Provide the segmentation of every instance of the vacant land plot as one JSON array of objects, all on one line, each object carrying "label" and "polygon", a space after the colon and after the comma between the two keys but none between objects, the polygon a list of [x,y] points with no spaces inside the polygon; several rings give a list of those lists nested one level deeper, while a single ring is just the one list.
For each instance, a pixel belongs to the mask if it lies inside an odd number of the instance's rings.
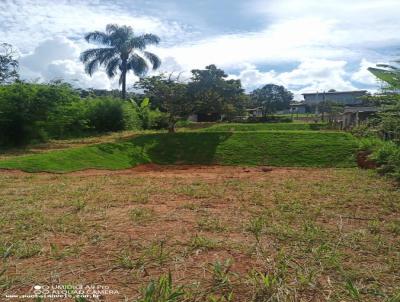
[{"label": "vacant land plot", "polygon": [[0,288],[1,302],[7,294],[28,293],[34,284],[96,284],[105,285],[119,293],[102,297],[106,301],[135,301],[149,281],[171,272],[173,281],[172,292],[181,293],[189,301],[398,301],[400,278],[400,192],[394,185],[369,172],[356,169],[285,169],[214,167],[173,167],[143,166],[123,171],[85,171],[62,175],[0,172]]},{"label": "vacant land plot", "polygon": [[261,131],[257,132],[191,132],[171,134],[151,134],[137,136],[129,140],[112,143],[101,144],[49,152],[26,156],[8,157],[0,161],[0,168],[19,169],[26,171],[42,171],[65,172],[92,168],[115,169],[121,169],[133,167],[144,163],[167,164],[211,164],[253,166],[259,165],[311,167],[351,167],[355,165],[355,155],[357,147],[357,142],[350,134],[339,132],[300,131]]}]

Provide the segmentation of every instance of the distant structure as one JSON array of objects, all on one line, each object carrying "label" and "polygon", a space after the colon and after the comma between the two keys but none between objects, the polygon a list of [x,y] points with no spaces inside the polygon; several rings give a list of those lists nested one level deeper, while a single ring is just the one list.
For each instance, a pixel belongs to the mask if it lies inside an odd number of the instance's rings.
[{"label": "distant structure", "polygon": [[344,112],[342,114],[341,123],[341,128],[346,130],[358,126],[362,123],[366,121],[372,116],[379,112],[379,108],[375,107],[356,107],[352,106],[354,107],[346,107],[344,108]]},{"label": "distant structure", "polygon": [[292,102],[290,105],[290,109],[289,113],[300,114],[305,114],[307,111],[305,102]]},{"label": "distant structure", "polygon": [[348,91],[340,91],[330,90],[327,92],[303,93],[304,101],[305,105],[311,106],[316,105],[324,101],[329,101],[348,106],[354,106],[361,105],[362,101],[361,97],[366,96],[367,92],[366,90]]}]

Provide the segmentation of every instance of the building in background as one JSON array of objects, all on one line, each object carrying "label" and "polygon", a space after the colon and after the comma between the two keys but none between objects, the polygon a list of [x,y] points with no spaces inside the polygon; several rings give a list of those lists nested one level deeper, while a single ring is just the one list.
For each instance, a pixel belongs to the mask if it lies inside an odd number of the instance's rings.
[{"label": "building in background", "polygon": [[347,106],[353,106],[362,105],[362,97],[367,96],[367,90],[347,91],[340,91],[330,90],[327,92],[303,93],[304,101],[305,105],[312,107],[317,105],[322,102],[328,101],[340,104]]}]

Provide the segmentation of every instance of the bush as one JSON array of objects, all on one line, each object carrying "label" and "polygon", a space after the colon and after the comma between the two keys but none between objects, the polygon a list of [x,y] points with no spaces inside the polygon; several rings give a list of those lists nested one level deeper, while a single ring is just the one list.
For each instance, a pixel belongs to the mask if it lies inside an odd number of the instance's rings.
[{"label": "bush", "polygon": [[155,110],[153,110],[149,111],[148,122],[149,120],[148,129],[160,130],[161,129],[167,129],[168,127],[168,114],[162,112],[157,109]]},{"label": "bush", "polygon": [[[142,123],[137,110],[132,103],[118,99],[112,98],[81,99],[78,94],[70,85],[63,83],[37,84],[22,83],[0,86],[0,146],[19,146],[31,143],[44,141],[50,138],[65,138],[105,132],[133,129],[141,129]],[[161,123],[158,112],[153,118],[154,127]]]},{"label": "bush", "polygon": [[140,129],[141,122],[136,110],[132,104],[123,100],[111,98],[98,98],[96,99],[88,99],[88,124],[91,129],[98,133],[116,131],[136,129]]},{"label": "bush", "polygon": [[387,141],[389,142],[383,142],[372,154],[372,158],[379,166],[378,170],[381,174],[385,174],[394,177],[398,180],[400,180],[400,146],[393,142]]},{"label": "bush", "polygon": [[[69,129],[69,125],[72,121],[65,116],[72,109],[68,107],[75,102],[79,101],[79,97],[75,91],[67,84],[60,83],[42,84],[15,83],[10,85],[0,86],[0,145],[23,145],[35,141],[42,141],[60,132],[61,128]],[[54,126],[57,121],[58,127]]]}]

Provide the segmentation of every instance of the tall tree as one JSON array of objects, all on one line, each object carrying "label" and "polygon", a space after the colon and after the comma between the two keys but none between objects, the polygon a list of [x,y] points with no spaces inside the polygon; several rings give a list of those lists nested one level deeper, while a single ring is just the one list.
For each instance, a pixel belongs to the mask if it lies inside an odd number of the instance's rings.
[{"label": "tall tree", "polygon": [[187,84],[179,81],[179,77],[173,79],[172,74],[168,77],[161,75],[139,79],[141,80],[135,84],[135,87],[143,90],[145,95],[149,98],[154,105],[158,107],[161,111],[167,113],[168,117],[168,131],[172,133],[175,132],[175,126],[178,120],[181,119],[187,118],[191,112],[193,107],[187,96]]},{"label": "tall tree", "polygon": [[272,84],[268,84],[263,87],[255,90],[251,94],[251,98],[254,105],[257,106],[262,107],[264,117],[265,115],[276,112],[276,111],[285,109],[290,107],[290,103],[293,99],[293,94],[289,91],[283,86]]},{"label": "tall tree", "polygon": [[17,53],[11,44],[3,43],[0,46],[0,84],[6,84],[14,82],[19,79],[18,69],[19,65],[18,61],[16,58]]},{"label": "tall tree", "polygon": [[231,115],[240,114],[240,111],[244,108],[246,96],[240,80],[228,79],[228,75],[222,70],[213,65],[211,65],[201,70],[192,70],[192,81],[190,82],[188,87],[190,95],[193,100],[196,114],[213,115]]},{"label": "tall tree", "polygon": [[152,34],[135,35],[131,26],[119,26],[115,24],[108,24],[105,32],[96,31],[88,33],[85,37],[87,42],[105,46],[100,48],[88,49],[81,54],[81,60],[85,65],[85,71],[91,76],[100,66],[104,66],[107,74],[109,78],[113,78],[119,71],[120,75],[119,82],[122,87],[122,98],[126,99],[126,77],[128,72],[132,70],[135,75],[142,77],[148,72],[150,64],[153,70],[157,69],[161,64],[160,59],[154,54],[145,50],[148,45],[157,45],[161,39],[157,36]]}]

